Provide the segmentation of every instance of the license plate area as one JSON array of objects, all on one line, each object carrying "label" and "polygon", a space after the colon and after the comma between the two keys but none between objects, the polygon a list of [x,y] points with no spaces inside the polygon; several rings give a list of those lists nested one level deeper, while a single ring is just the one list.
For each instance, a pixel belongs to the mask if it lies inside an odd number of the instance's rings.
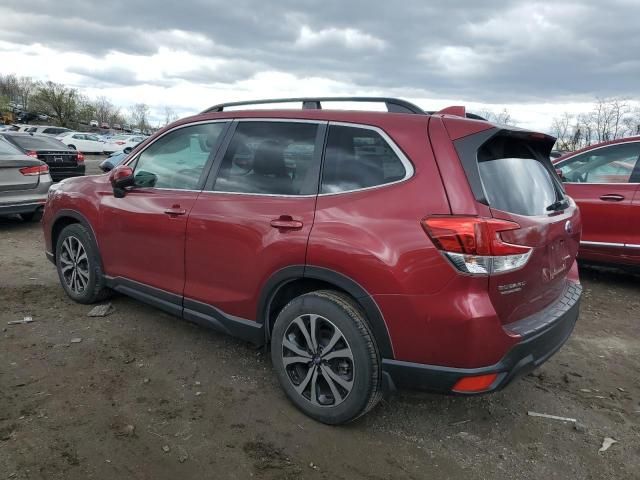
[{"label": "license plate area", "polygon": [[548,275],[549,273],[549,281],[557,277],[567,270],[570,264],[571,257],[568,244],[565,238],[560,238],[555,240],[548,246],[549,268]]}]

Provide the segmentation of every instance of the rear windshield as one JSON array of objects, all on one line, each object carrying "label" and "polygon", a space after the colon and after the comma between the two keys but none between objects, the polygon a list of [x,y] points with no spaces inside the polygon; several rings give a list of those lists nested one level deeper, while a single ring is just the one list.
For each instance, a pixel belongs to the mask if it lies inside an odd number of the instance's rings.
[{"label": "rear windshield", "polygon": [[13,139],[21,148],[29,150],[70,150],[67,146],[54,138],[46,137],[41,137],[26,135],[16,135]]},{"label": "rear windshield", "polygon": [[2,139],[0,139],[0,155],[23,155],[22,152],[6,141]]},{"label": "rear windshield", "polygon": [[550,213],[548,208],[564,197],[562,191],[554,180],[548,167],[544,165],[541,156],[524,141],[516,138],[504,137],[497,137],[484,144],[478,151],[478,161],[480,177],[490,206],[503,211],[525,216],[546,215]]}]

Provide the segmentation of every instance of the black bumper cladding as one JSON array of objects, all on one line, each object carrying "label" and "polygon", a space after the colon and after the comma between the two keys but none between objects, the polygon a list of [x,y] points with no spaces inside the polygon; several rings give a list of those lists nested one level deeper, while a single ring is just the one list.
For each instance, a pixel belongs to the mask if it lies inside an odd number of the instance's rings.
[{"label": "black bumper cladding", "polygon": [[509,325],[509,330],[522,336],[522,341],[516,345],[497,363],[490,366],[470,369],[445,367],[383,359],[383,374],[385,383],[388,389],[405,388],[425,390],[443,393],[453,393],[452,389],[458,380],[464,377],[498,373],[497,378],[490,388],[480,393],[485,393],[503,388],[515,378],[527,374],[550,358],[566,341],[572,332],[578,317],[582,288],[580,284],[570,283],[562,297],[541,312]]}]

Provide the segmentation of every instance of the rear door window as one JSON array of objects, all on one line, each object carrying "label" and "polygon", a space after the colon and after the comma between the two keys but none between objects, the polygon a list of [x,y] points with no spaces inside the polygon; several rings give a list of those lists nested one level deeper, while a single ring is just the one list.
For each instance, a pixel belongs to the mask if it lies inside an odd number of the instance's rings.
[{"label": "rear door window", "polygon": [[547,208],[563,199],[564,195],[548,166],[544,165],[541,156],[524,141],[516,138],[498,136],[483,145],[478,151],[478,164],[480,176],[490,207],[507,212],[526,216],[547,215],[551,212]]},{"label": "rear door window", "polygon": [[395,182],[404,179],[407,175],[407,168],[391,145],[375,130],[366,128],[337,125],[330,125],[323,168],[321,193],[336,193],[361,189]]},{"label": "rear door window", "polygon": [[223,158],[213,189],[214,191],[244,193],[278,195],[296,195],[315,194],[317,190],[317,177],[319,158],[316,149],[319,124],[303,122],[288,122],[240,121]]}]

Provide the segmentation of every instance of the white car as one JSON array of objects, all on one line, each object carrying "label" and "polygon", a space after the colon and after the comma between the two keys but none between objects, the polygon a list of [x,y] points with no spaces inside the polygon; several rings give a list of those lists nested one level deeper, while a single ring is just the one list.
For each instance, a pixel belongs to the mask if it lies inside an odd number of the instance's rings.
[{"label": "white car", "polygon": [[145,139],[145,137],[137,135],[116,135],[103,144],[103,151],[108,154],[112,153],[116,151],[124,150],[124,151],[133,149],[134,147]]},{"label": "white car", "polygon": [[102,153],[104,150],[104,144],[96,135],[80,132],[70,132],[57,136],[56,138],[63,143],[68,146],[84,153]]},{"label": "white car", "polygon": [[91,120],[89,123],[89,125],[92,127],[96,127],[96,129],[99,125],[98,121],[96,120]]}]

